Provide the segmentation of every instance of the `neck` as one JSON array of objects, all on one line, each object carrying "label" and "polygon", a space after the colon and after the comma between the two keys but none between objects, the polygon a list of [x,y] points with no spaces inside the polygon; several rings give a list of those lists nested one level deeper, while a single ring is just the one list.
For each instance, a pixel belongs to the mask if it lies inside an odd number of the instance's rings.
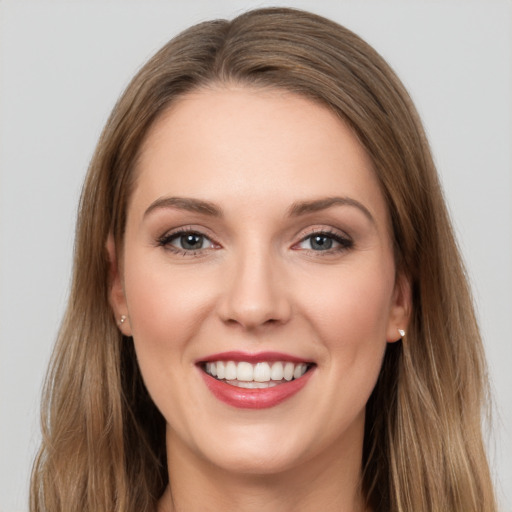
[{"label": "neck", "polygon": [[214,465],[193,453],[188,447],[176,441],[170,431],[167,436],[170,483],[159,503],[158,512],[204,512],[206,503],[209,511],[237,510],[239,512],[281,512],[285,510],[294,510],[294,512],[367,512],[360,490],[362,440],[349,439],[350,443],[343,442],[343,451],[334,449],[325,454],[311,458],[289,469],[277,473],[263,474],[232,472]]}]

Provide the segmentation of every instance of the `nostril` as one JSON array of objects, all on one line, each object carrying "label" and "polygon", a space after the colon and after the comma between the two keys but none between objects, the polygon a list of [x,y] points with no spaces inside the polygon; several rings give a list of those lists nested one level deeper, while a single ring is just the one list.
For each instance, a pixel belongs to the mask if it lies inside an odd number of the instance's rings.
[{"label": "nostril", "polygon": [[222,321],[229,325],[237,325],[249,330],[264,326],[275,326],[287,322],[290,316],[291,308],[289,301],[290,298],[284,285],[282,277],[276,276],[277,268],[262,251],[253,251],[249,251],[241,255],[237,263],[230,273],[230,277],[220,292],[217,308],[218,314]]},{"label": "nostril", "polygon": [[239,317],[237,318],[228,318],[223,321],[228,325],[235,326],[239,326],[247,330],[252,330],[257,329],[263,327],[268,327],[277,326],[280,324],[284,323],[283,321],[275,318],[260,320],[253,318],[244,317],[244,318]]}]

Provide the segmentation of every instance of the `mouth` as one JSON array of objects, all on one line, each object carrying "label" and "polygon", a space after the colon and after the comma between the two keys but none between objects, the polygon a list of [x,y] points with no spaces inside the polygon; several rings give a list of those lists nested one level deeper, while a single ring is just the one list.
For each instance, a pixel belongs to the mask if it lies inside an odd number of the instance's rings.
[{"label": "mouth", "polygon": [[254,355],[235,352],[214,355],[197,363],[199,369],[208,388],[216,398],[231,406],[239,408],[261,409],[275,406],[294,395],[304,387],[316,368],[316,364],[283,354],[273,353],[263,353]]},{"label": "mouth", "polygon": [[203,363],[202,368],[204,372],[217,380],[236,387],[248,389],[264,389],[284,384],[300,378],[309,370],[313,367],[313,363],[295,363],[291,361],[261,361],[256,363],[252,363],[247,361],[228,361],[218,360]]}]

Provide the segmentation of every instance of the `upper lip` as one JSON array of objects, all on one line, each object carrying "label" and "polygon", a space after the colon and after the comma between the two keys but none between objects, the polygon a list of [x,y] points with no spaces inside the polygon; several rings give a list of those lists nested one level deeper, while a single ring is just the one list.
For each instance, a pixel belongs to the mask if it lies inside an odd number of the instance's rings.
[{"label": "upper lip", "polygon": [[297,363],[310,363],[313,361],[296,356],[284,353],[272,351],[268,351],[253,353],[239,351],[227,351],[209,355],[203,358],[198,359],[195,363],[201,363],[217,361],[231,361],[240,362],[242,361],[251,363],[283,361]]}]

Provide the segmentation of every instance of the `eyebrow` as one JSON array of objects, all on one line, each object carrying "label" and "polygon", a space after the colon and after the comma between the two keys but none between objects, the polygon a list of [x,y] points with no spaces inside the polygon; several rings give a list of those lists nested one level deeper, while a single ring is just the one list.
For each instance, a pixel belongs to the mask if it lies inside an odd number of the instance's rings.
[{"label": "eyebrow", "polygon": [[[353,198],[345,197],[328,197],[310,201],[296,202],[292,204],[288,211],[289,217],[295,217],[324,210],[336,206],[350,206],[358,209],[374,224],[375,220],[368,209],[361,203]],[[162,208],[172,208],[184,210],[216,217],[222,217],[223,213],[221,208],[212,202],[197,199],[181,197],[162,197],[154,201],[145,211],[144,218],[154,210]]]},{"label": "eyebrow", "polygon": [[180,197],[162,197],[154,201],[145,211],[144,216],[145,217],[155,210],[161,208],[175,208],[216,217],[222,217],[222,210],[213,203],[206,201],[197,199]]},{"label": "eyebrow", "polygon": [[361,202],[349,197],[329,197],[311,201],[297,202],[292,205],[289,210],[289,215],[293,217],[324,210],[334,206],[350,206],[359,209],[371,222],[375,224],[375,219],[367,208]]}]

